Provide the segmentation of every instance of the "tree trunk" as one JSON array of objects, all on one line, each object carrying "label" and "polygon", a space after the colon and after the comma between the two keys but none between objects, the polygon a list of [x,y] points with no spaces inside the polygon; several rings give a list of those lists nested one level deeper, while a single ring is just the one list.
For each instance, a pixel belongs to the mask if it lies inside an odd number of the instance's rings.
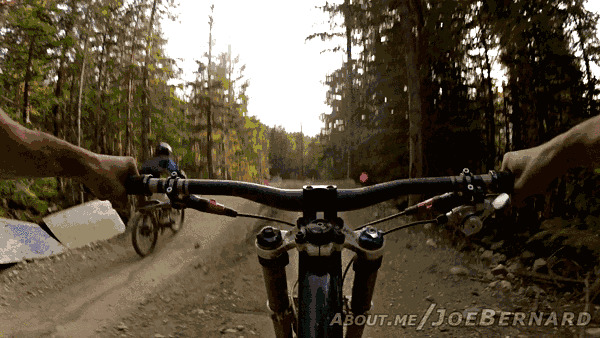
[{"label": "tree trunk", "polygon": [[207,73],[208,77],[207,81],[208,87],[208,93],[207,116],[207,162],[208,178],[212,179],[214,175],[213,173],[212,150],[212,123],[211,119],[212,111],[211,107],[212,103],[211,78],[211,74],[212,40],[212,32],[213,20],[212,13],[214,9],[214,5],[211,5],[211,14],[209,17],[209,45],[208,62]]},{"label": "tree trunk", "polygon": [[150,56],[152,44],[152,33],[156,10],[157,0],[154,0],[153,3],[150,20],[147,33],[147,41],[145,59],[143,70],[143,83],[142,100],[143,104],[142,117],[142,133],[141,137],[142,145],[142,158],[144,161],[150,158],[150,146],[148,137],[151,132],[151,120],[149,94],[149,81],[148,66],[150,62]]},{"label": "tree trunk", "polygon": [[[406,44],[405,56],[408,88],[409,144],[409,178],[415,178],[423,176],[423,150],[422,129],[421,84],[419,64],[417,57],[417,41],[415,36],[412,31],[414,21],[412,17],[408,0],[403,0],[400,5],[401,13],[401,25]],[[412,205],[416,203],[420,197],[412,194],[409,198],[409,204]]]},{"label": "tree trunk", "polygon": [[349,0],[345,0],[344,5],[345,11],[344,15],[345,19],[346,35],[347,77],[347,81],[349,98],[347,106],[347,110],[345,122],[345,131],[347,136],[346,147],[346,153],[347,167],[346,178],[351,178],[351,163],[353,147],[352,127],[354,111],[353,79],[352,56],[352,13]]},{"label": "tree trunk", "polygon": [[132,119],[133,99],[133,76],[134,64],[135,46],[135,42],[137,39],[137,33],[139,21],[140,16],[138,14],[134,28],[133,35],[131,41],[131,48],[129,64],[129,68],[127,74],[127,101],[126,120],[125,143],[125,155],[132,156],[133,151],[132,147],[133,127]]},{"label": "tree trunk", "polygon": [[495,114],[491,72],[491,64],[488,53],[489,49],[486,39],[487,35],[486,29],[484,28],[481,35],[481,39],[484,50],[485,62],[485,67],[487,74],[486,82],[487,96],[487,107],[485,111],[486,131],[486,139],[487,149],[486,166],[489,171],[495,168],[496,155],[495,134]]},{"label": "tree trunk", "polygon": [[[55,90],[54,94],[55,94],[56,101],[53,105],[52,112],[53,110],[53,121],[54,131],[53,129],[54,136],[59,137],[61,136],[61,132],[64,127],[64,107],[61,107],[62,102],[63,88],[62,88],[64,83],[66,63],[66,55],[68,47],[67,43],[63,41],[59,63],[59,67],[57,75],[57,81]],[[73,22],[71,18],[67,18],[68,22],[65,28],[65,39],[69,36],[73,27]],[[74,10],[72,2],[71,4],[72,10]]]},{"label": "tree trunk", "polygon": [[503,113],[505,120],[505,147],[504,151],[505,153],[510,151],[511,147],[511,141],[510,134],[511,130],[510,121],[510,117],[508,111],[508,96],[509,98],[507,86],[503,80],[502,86],[503,90]]},{"label": "tree trunk", "polygon": [[[52,112],[53,110],[53,133],[55,137],[61,137],[61,132],[63,121],[62,110],[63,112],[63,107],[61,107],[62,95],[62,88],[64,80],[64,74],[66,50],[66,45],[63,45],[58,73],[58,77],[55,90],[55,97],[56,101],[53,105]],[[64,192],[64,182],[60,177],[56,177],[58,190],[60,192]]]},{"label": "tree trunk", "polygon": [[[232,121],[233,117],[233,112],[232,107],[234,107],[234,101],[233,103],[234,94],[233,96],[234,85],[232,82],[232,76],[233,66],[231,58],[232,57],[231,44],[228,47],[228,61],[229,65],[228,70],[228,86],[229,84],[228,93],[228,109],[224,111],[228,111],[227,122]],[[226,166],[225,179],[232,179],[231,175],[232,167],[233,169],[232,157],[229,157],[229,154],[234,155],[230,152],[226,158]],[[229,139],[226,137],[225,142],[226,149],[229,151]],[[224,123],[224,134],[228,133]]]},{"label": "tree trunk", "polygon": [[102,38],[102,51],[99,58],[98,63],[98,73],[97,96],[97,101],[95,107],[95,112],[92,120],[95,124],[94,131],[94,141],[93,148],[95,152],[102,153],[104,152],[102,145],[102,126],[101,121],[103,93],[103,89],[102,85],[103,81],[104,61],[104,57],[106,53],[106,32]]},{"label": "tree trunk", "polygon": [[[81,130],[81,112],[82,100],[84,81],[85,69],[87,58],[88,39],[86,35],[84,38],[84,48],[82,60],[80,76],[79,85],[79,89],[77,107],[77,145],[81,148],[81,137],[82,139]],[[80,189],[80,193],[79,195],[81,204],[85,202],[84,198],[83,187],[79,185]]]},{"label": "tree trunk", "polygon": [[586,115],[589,116],[593,115],[594,109],[592,109],[594,102],[593,96],[594,90],[595,85],[592,79],[592,75],[589,56],[587,51],[585,48],[585,37],[582,28],[581,18],[577,18],[577,32],[579,36],[579,41],[580,47],[584,61],[586,76],[587,83],[586,84],[586,105],[585,103],[586,111]]},{"label": "tree trunk", "polygon": [[518,88],[518,84],[510,84],[511,103],[512,111],[510,115],[510,121],[512,125],[512,135],[511,140],[512,150],[519,150],[524,148],[523,138],[522,137],[523,123],[522,118],[523,112],[522,108],[520,104],[521,98],[521,93]]},{"label": "tree trunk", "polygon": [[30,36],[30,42],[27,61],[25,78],[24,81],[24,93],[23,100],[22,115],[23,123],[26,125],[30,123],[29,110],[29,89],[30,83],[32,76],[33,71],[32,69],[33,55],[35,47],[35,36]]}]

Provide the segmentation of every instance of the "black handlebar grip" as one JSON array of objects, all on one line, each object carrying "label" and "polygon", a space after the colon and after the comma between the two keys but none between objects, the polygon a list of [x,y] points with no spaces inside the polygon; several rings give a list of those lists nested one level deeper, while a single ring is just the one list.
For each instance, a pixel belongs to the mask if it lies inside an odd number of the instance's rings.
[{"label": "black handlebar grip", "polygon": [[512,193],[514,189],[515,178],[514,174],[510,171],[500,171],[495,173],[497,182],[496,185],[498,192],[501,192]]},{"label": "black handlebar grip", "polygon": [[129,176],[125,184],[127,194],[134,195],[151,195],[150,191],[148,190],[144,181],[147,175],[141,175],[137,176]]}]

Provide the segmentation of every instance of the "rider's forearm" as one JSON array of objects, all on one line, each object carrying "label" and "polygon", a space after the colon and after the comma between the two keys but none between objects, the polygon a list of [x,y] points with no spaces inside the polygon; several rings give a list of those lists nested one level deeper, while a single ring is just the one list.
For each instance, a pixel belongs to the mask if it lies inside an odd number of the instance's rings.
[{"label": "rider's forearm", "polygon": [[74,178],[83,180],[86,175],[99,166],[99,160],[97,155],[46,133],[25,128],[9,118],[4,112],[0,110],[0,143],[2,147],[0,151],[0,178],[33,177],[52,177],[57,176]]},{"label": "rider's forearm", "polygon": [[578,167],[595,167],[600,166],[600,115],[582,122],[568,131],[556,137],[551,142],[555,140],[560,148],[559,155],[563,159],[560,161],[565,166],[569,168]]}]

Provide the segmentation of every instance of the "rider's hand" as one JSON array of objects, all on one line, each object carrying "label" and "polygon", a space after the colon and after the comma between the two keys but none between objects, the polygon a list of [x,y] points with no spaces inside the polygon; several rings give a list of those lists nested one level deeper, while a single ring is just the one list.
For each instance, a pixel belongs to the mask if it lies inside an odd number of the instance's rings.
[{"label": "rider's hand", "polygon": [[136,161],[131,157],[111,156],[107,155],[95,154],[96,160],[86,175],[80,181],[90,189],[95,196],[102,200],[107,199],[111,201],[115,209],[124,209],[127,205],[127,194],[125,188],[125,183],[128,177],[134,175],[138,175]]},{"label": "rider's hand", "polygon": [[532,195],[544,193],[550,182],[556,177],[560,175],[562,170],[555,165],[553,148],[542,145],[537,147],[516,151],[506,153],[503,158],[501,169],[503,171],[510,170],[515,176],[515,180],[514,191],[512,199],[515,205],[522,205],[523,200]]},{"label": "rider's hand", "polygon": [[519,203],[528,196],[544,192],[551,181],[565,173],[571,168],[580,167],[600,167],[600,114],[583,122],[539,146],[505,154],[502,165],[502,170],[511,170],[515,176],[515,183],[513,201]]}]

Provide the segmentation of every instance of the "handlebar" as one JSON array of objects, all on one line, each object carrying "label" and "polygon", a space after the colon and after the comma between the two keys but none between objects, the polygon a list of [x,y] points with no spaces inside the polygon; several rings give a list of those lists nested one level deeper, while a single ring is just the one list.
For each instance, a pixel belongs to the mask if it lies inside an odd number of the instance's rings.
[{"label": "handlebar", "polygon": [[466,169],[458,176],[434,177],[422,178],[402,179],[361,188],[349,189],[338,189],[334,186],[305,186],[301,189],[283,189],[246,182],[218,180],[190,179],[181,179],[175,176],[163,179],[153,178],[149,175],[130,177],[126,185],[128,194],[143,195],[149,195],[153,193],[164,193],[176,195],[198,194],[236,196],[275,208],[291,211],[304,211],[308,210],[321,211],[326,207],[338,211],[347,211],[365,208],[403,195],[433,193],[456,192],[471,193],[486,191],[499,193],[512,191],[514,184],[514,176],[509,172],[499,172],[491,171],[487,174],[473,175]]}]

